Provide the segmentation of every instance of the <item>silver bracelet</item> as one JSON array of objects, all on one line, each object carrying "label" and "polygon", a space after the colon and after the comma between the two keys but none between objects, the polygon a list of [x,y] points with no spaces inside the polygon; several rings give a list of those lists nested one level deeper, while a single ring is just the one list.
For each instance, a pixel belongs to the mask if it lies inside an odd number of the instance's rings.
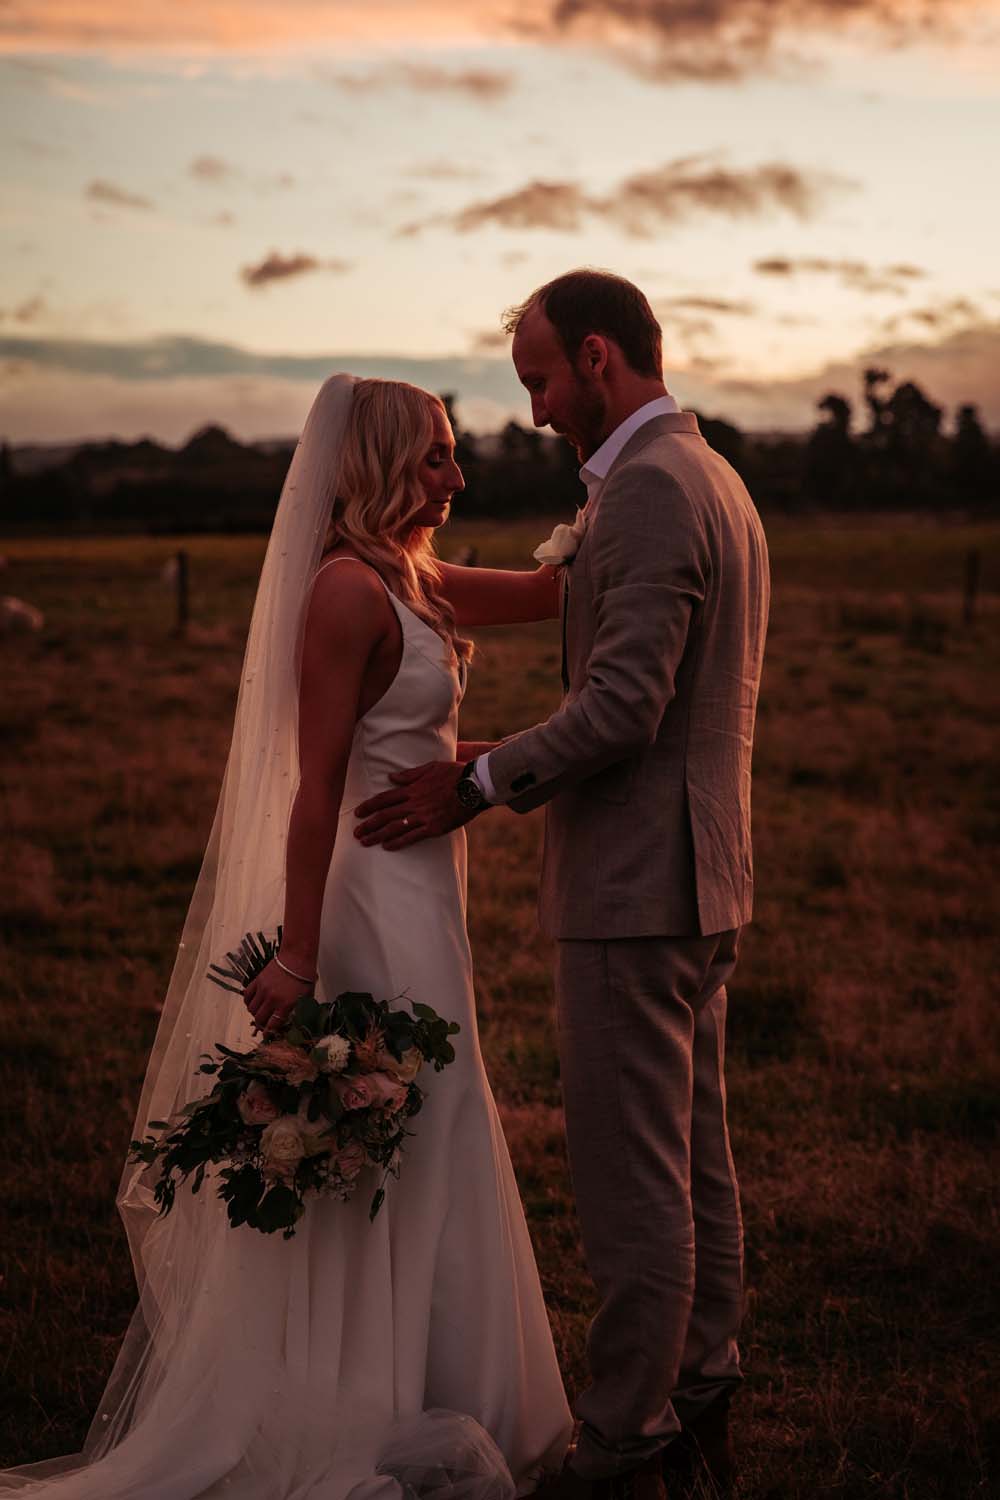
[{"label": "silver bracelet", "polygon": [[315,983],[318,976],[308,978],[297,973],[286,966],[281,960],[279,954],[274,954],[274,960],[277,964],[285,973],[303,983],[310,984]]}]

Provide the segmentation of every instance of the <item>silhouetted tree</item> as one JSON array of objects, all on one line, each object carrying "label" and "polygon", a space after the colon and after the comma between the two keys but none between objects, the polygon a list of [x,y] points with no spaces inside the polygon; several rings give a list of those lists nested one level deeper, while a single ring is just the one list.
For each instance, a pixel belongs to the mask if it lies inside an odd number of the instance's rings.
[{"label": "silhouetted tree", "polygon": [[455,409],[456,394],[449,392],[439,394],[444,406],[455,437],[455,457],[460,467],[464,470],[474,464],[477,456],[475,437],[462,427],[458,420]]},{"label": "silhouetted tree", "polygon": [[0,444],[0,494],[5,495],[10,492],[14,479],[14,469],[12,455],[9,443],[4,439]]},{"label": "silhouetted tree", "polygon": [[865,437],[868,446],[875,449],[881,448],[888,424],[887,408],[889,402],[879,393],[891,378],[889,371],[875,367],[869,367],[864,372],[864,398],[870,414],[870,424]]},{"label": "silhouetted tree", "polygon": [[819,423],[807,442],[805,462],[805,481],[809,493],[823,505],[835,508],[855,508],[860,498],[857,482],[857,468],[856,455],[850,432],[852,413],[851,405],[845,398],[835,393],[829,393],[817,402],[817,409],[826,414],[826,420]]},{"label": "silhouetted tree", "polygon": [[706,442],[741,473],[745,457],[745,442],[743,433],[738,427],[721,419],[704,417],[697,412],[699,427]]},{"label": "silhouetted tree", "polygon": [[505,458],[520,461],[537,461],[542,440],[541,434],[535,429],[525,428],[512,419],[505,425],[500,434],[499,444],[501,453]]},{"label": "silhouetted tree", "polygon": [[951,449],[951,477],[956,496],[961,502],[977,509],[991,509],[996,505],[997,461],[987,437],[980,423],[976,405],[966,404],[960,407],[957,416],[956,430]]}]

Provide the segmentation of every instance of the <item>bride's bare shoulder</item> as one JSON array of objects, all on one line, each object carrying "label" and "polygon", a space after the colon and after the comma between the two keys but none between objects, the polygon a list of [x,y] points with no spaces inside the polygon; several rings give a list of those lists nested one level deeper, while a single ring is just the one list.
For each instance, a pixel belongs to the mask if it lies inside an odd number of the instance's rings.
[{"label": "bride's bare shoulder", "polygon": [[376,571],[362,559],[346,552],[330,553],[321,563],[313,579],[306,628],[311,630],[317,627],[324,633],[381,632],[392,613],[385,587]]}]

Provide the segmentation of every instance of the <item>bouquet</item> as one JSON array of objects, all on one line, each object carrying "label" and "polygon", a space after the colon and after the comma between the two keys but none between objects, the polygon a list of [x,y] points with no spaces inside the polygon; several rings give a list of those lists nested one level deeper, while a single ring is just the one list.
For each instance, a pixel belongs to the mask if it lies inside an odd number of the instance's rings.
[{"label": "bouquet", "polygon": [[[217,1042],[214,1054],[204,1053],[199,1072],[217,1076],[210,1094],[185,1104],[173,1121],[149,1121],[149,1130],[167,1134],[131,1141],[129,1160],[162,1167],[153,1195],[163,1215],[173,1207],[177,1184],[194,1175],[192,1191],[199,1192],[209,1165],[222,1163],[217,1194],[226,1202],[229,1224],[292,1237],[309,1194],[329,1194],[345,1201],[353,1195],[365,1170],[374,1167],[382,1174],[368,1213],[373,1220],[384,1200],[387,1177],[398,1176],[407,1123],[421,1110],[425,1095],[415,1080],[427,1062],[438,1072],[455,1058],[449,1037],[461,1029],[424,1004],[412,1003],[408,1012],[361,992],[345,992],[326,1004],[306,994],[297,1001],[282,1032],[241,1053]],[[247,933],[227,968],[212,964],[208,978],[239,995],[272,958],[281,940],[280,926],[276,941]]]}]

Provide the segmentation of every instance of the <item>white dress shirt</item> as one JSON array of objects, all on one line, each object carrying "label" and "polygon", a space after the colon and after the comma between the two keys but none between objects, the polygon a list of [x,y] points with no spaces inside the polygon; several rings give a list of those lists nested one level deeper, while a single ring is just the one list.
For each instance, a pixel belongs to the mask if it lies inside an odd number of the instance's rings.
[{"label": "white dress shirt", "polygon": [[[584,512],[588,510],[599,492],[613,464],[632,435],[649,421],[658,416],[680,412],[680,406],[669,393],[645,404],[633,412],[620,424],[588,459],[578,473],[587,490],[588,497]],[[472,775],[487,801],[493,805],[497,802],[494,784],[489,771],[489,752],[478,757],[473,764]]]}]

